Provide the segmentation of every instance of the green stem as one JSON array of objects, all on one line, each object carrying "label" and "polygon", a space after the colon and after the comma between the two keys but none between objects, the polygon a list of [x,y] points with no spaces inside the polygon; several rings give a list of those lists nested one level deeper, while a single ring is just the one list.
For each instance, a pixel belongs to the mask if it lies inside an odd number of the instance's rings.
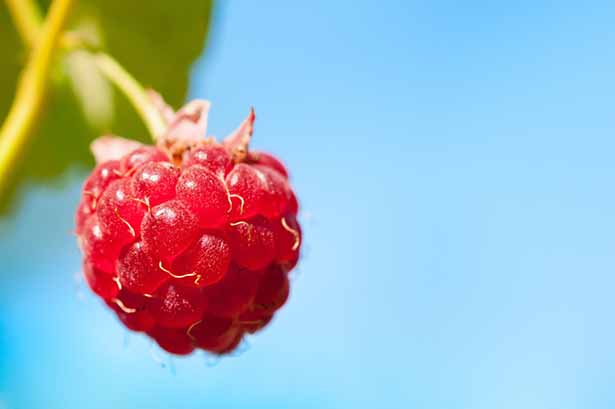
[{"label": "green stem", "polygon": [[110,56],[101,52],[94,52],[93,57],[98,67],[102,73],[124,93],[142,119],[148,129],[154,140],[162,135],[168,127],[159,110],[154,105],[141,85],[115,60]]},{"label": "green stem", "polygon": [[41,109],[47,88],[47,84],[52,60],[69,13],[74,0],[54,0],[40,33],[40,41],[37,41],[25,67],[17,86],[16,95],[8,115],[0,130],[0,192],[5,188],[11,172],[19,156],[25,145],[36,118]]},{"label": "green stem", "polygon": [[[123,92],[144,122],[154,141],[166,130],[167,126],[166,122],[158,110],[154,105],[139,82],[133,77],[115,60],[107,54],[93,51],[91,55],[100,70],[110,82],[114,83],[118,89]],[[16,27],[27,47],[31,47],[35,44],[39,34],[41,21],[40,12],[33,0],[5,0],[13,17]],[[87,47],[68,33],[64,33],[60,41],[60,46],[72,50]]]},{"label": "green stem", "polygon": [[[16,95],[8,115],[0,129],[0,198],[8,183],[8,179],[27,142],[36,119],[41,110],[47,89],[47,83],[55,50],[61,47],[70,50],[79,48],[84,46],[79,39],[62,32],[74,0],[53,0],[48,16],[42,26],[40,12],[33,0],[5,0],[19,33],[27,48],[34,48],[18,83]],[[102,73],[124,93],[146,125],[154,140],[165,132],[167,126],[165,120],[149,98],[141,85],[118,63],[110,56],[101,52],[92,52],[91,55]]]},{"label": "green stem", "polygon": [[41,26],[41,22],[42,18],[39,10],[37,6],[33,1],[25,0],[5,0],[10,13],[20,36],[24,42],[27,48],[33,48],[38,40],[38,36]]}]

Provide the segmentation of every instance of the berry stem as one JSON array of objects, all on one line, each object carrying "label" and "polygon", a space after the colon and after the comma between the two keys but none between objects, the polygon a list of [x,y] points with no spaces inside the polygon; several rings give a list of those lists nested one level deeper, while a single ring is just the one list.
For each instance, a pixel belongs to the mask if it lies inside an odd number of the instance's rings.
[{"label": "berry stem", "polygon": [[36,44],[40,30],[41,23],[42,19],[40,11],[33,1],[25,0],[5,0],[8,9],[10,13],[20,36],[27,48],[33,48]]},{"label": "berry stem", "polygon": [[114,59],[109,55],[102,52],[94,52],[93,58],[101,72],[113,83],[122,91],[129,100],[142,119],[149,131],[155,141],[159,137],[166,131],[167,125],[161,114],[152,102],[139,82],[132,76]]},{"label": "berry stem", "polygon": [[[154,140],[163,134],[168,126],[161,115],[137,80],[126,71],[113,57],[100,51],[92,51],[91,55],[103,74],[123,92],[143,120]],[[31,0],[5,0],[20,35],[27,48],[34,47],[41,29],[41,14],[36,4]],[[69,51],[80,48],[89,48],[78,37],[70,33],[63,33],[58,46]]]},{"label": "berry stem", "polygon": [[[26,143],[31,130],[42,107],[47,88],[47,84],[55,49],[57,48],[63,28],[68,18],[74,0],[54,0],[50,7],[49,13],[41,29],[40,36],[32,29],[32,34],[27,35],[28,41],[34,38],[34,46],[17,86],[16,95],[8,115],[0,130],[0,192],[5,186],[12,169]],[[31,14],[26,24],[21,23],[20,31],[33,28],[29,25],[33,22]],[[21,4],[21,0],[16,0],[10,3]],[[13,14],[23,17],[24,13],[19,12]],[[13,7],[14,12],[21,7]]]},{"label": "berry stem", "polygon": [[[32,49],[26,66],[21,74],[13,104],[0,130],[0,199],[12,170],[22,151],[26,145],[32,129],[41,110],[47,90],[47,82],[56,48],[64,48],[68,51],[87,46],[70,33],[62,32],[74,0],[54,0],[47,17],[42,24],[41,12],[33,0],[5,0],[19,35],[27,49]],[[146,125],[154,140],[166,131],[167,124],[142,87],[122,66],[109,55],[97,51],[90,54],[103,74],[121,90],[132,104]]]}]

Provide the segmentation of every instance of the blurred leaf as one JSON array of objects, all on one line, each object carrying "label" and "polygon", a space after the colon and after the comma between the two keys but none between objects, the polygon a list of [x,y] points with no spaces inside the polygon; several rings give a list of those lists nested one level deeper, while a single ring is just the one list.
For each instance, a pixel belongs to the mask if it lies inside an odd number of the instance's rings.
[{"label": "blurred leaf", "polygon": [[[81,0],[72,15],[71,29],[98,44],[115,58],[145,86],[157,89],[170,104],[176,107],[183,103],[187,92],[191,65],[203,52],[213,0]],[[29,145],[15,171],[11,186],[0,204],[0,216],[14,206],[21,190],[30,183],[52,183],[70,167],[87,168],[93,166],[93,159],[88,149],[91,140],[103,133],[112,133],[131,138],[147,141],[149,136],[140,119],[125,98],[102,77],[88,59],[81,54],[70,53],[61,56],[53,73],[45,109]],[[14,95],[18,74],[25,62],[26,51],[16,32],[5,7],[0,4],[0,48],[3,54],[0,66],[0,118],[5,118]],[[49,2],[41,1],[44,10]]]}]

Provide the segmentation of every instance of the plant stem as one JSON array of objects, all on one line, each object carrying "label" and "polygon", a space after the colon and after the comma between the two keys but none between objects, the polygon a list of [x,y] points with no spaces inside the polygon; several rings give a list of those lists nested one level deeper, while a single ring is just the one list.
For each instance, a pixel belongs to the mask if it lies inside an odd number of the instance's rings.
[{"label": "plant stem", "polygon": [[93,58],[101,72],[124,93],[142,119],[148,129],[154,140],[162,135],[168,127],[159,110],[154,105],[143,88],[136,79],[129,74],[119,63],[110,56],[102,52],[94,52]]},{"label": "plant stem", "polygon": [[[154,141],[166,130],[167,124],[142,87],[120,64],[109,55],[99,51],[92,51],[90,55],[100,70],[110,82],[114,83],[126,96],[144,122]],[[27,47],[35,46],[40,30],[41,20],[39,8],[32,0],[5,0],[10,10],[19,33]],[[57,46],[71,50],[82,48],[88,48],[86,44],[81,43],[80,39],[70,33],[64,33]]]},{"label": "plant stem", "polygon": [[6,186],[8,177],[26,143],[36,118],[42,107],[53,56],[74,0],[54,0],[40,33],[40,41],[37,41],[17,85],[16,95],[10,110],[0,130],[0,193]]},{"label": "plant stem", "polygon": [[29,0],[5,0],[9,11],[15,24],[19,34],[27,48],[33,48],[37,42],[42,20],[40,11],[35,3]]}]

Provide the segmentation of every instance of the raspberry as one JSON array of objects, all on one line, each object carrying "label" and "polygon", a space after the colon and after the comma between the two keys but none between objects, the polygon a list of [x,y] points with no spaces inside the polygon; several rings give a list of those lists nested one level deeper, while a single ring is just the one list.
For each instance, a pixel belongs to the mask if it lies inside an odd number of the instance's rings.
[{"label": "raspberry", "polygon": [[[79,245],[84,255],[83,270],[87,284],[112,309],[127,328],[147,334],[169,353],[185,355],[198,348],[220,355],[233,351],[246,333],[253,333],[265,327],[287,300],[289,293],[288,273],[298,262],[302,236],[296,216],[298,209],[297,199],[290,186],[286,167],[271,154],[248,151],[254,118],[253,112],[234,133],[221,143],[208,139],[196,139],[182,135],[202,134],[205,110],[196,100],[179,112],[173,120],[167,134],[160,137],[156,146],[144,146],[125,140],[115,143],[115,151],[123,146],[130,147],[130,151],[120,149],[120,157],[96,153],[101,162],[86,180],[75,218]],[[114,142],[112,137],[96,144],[96,150]]]}]

